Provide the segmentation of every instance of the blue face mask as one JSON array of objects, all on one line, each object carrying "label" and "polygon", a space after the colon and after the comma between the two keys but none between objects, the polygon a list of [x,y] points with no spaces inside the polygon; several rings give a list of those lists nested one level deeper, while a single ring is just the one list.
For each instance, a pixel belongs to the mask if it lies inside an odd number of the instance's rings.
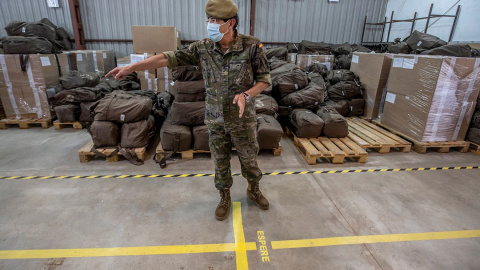
[{"label": "blue face mask", "polygon": [[209,23],[208,23],[207,27],[208,37],[214,41],[215,42],[219,42],[228,31],[224,33],[221,33],[219,29],[221,25],[223,25],[227,23],[228,21],[223,24]]}]

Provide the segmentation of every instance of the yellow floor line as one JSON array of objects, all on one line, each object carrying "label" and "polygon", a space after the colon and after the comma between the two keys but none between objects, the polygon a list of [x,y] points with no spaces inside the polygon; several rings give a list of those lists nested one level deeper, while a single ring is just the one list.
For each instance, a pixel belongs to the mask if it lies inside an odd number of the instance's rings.
[{"label": "yellow floor line", "polygon": [[411,241],[436,240],[448,239],[471,238],[476,238],[480,237],[480,230],[467,230],[465,231],[449,231],[439,232],[419,233],[401,234],[379,235],[362,236],[340,237],[309,239],[296,240],[276,241],[271,241],[272,249],[287,249],[296,248],[319,247],[325,246],[348,245],[356,244],[379,243]]},{"label": "yellow floor line", "polygon": [[246,246],[243,228],[241,210],[241,202],[233,202],[232,211],[233,226],[235,242],[236,249],[235,247],[236,259],[237,269],[248,269],[248,263],[246,251],[247,251]]},{"label": "yellow floor line", "polygon": [[[212,244],[190,245],[157,246],[135,247],[102,248],[63,249],[48,249],[26,250],[0,250],[0,259],[28,259],[51,258],[84,257],[122,256],[154,255],[177,254],[207,253],[216,252],[231,252],[236,251],[236,243],[226,243],[224,244]],[[256,242],[250,242],[245,244],[246,250],[256,250]]]}]

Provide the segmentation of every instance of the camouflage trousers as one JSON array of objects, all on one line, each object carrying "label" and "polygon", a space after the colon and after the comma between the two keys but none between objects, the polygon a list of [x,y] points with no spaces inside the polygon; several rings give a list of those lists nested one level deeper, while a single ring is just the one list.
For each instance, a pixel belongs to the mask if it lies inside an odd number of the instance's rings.
[{"label": "camouflage trousers", "polygon": [[243,176],[250,182],[259,182],[262,177],[262,173],[257,164],[257,157],[259,149],[256,133],[256,123],[238,128],[227,129],[222,125],[209,125],[209,146],[214,158],[215,166],[215,187],[218,189],[230,188],[234,182],[231,173],[231,165],[230,165],[232,146],[236,148],[237,155],[241,164],[241,171]]}]

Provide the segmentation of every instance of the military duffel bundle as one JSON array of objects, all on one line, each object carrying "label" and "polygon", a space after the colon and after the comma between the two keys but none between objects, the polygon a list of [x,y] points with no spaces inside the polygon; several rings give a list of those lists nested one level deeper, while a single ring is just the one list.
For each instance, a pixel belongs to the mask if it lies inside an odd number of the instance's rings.
[{"label": "military duffel bundle", "polygon": [[170,124],[177,125],[192,126],[203,125],[205,118],[206,105],[204,101],[196,102],[180,102],[174,101],[169,111],[168,115],[167,120]]},{"label": "military duffel bundle", "polygon": [[277,115],[278,109],[278,105],[274,98],[271,97],[267,95],[262,94],[258,94],[260,95],[255,96],[255,109],[257,114],[265,114],[270,115],[275,117]]},{"label": "military duffel bundle", "polygon": [[330,138],[345,138],[348,134],[348,124],[345,118],[341,115],[332,107],[322,107],[317,111],[317,115],[324,121],[324,126],[322,134]]},{"label": "military duffel bundle", "polygon": [[60,122],[74,122],[78,120],[79,116],[80,116],[81,110],[79,105],[72,104],[69,104],[65,105],[57,106],[54,108],[59,121]]},{"label": "military duffel bundle", "polygon": [[1,41],[2,41],[3,50],[5,54],[48,54],[53,52],[54,48],[53,44],[47,39],[42,37],[29,37],[13,36],[8,37],[3,37]]},{"label": "military duffel bundle", "polygon": [[205,125],[199,125],[201,126],[196,126],[192,128],[193,140],[193,150],[197,151],[198,150],[208,151],[210,150],[209,145],[209,136],[208,127]]},{"label": "military duffel bundle", "polygon": [[326,90],[320,86],[314,83],[310,83],[308,86],[300,90],[290,94],[283,98],[280,102],[281,105],[288,106],[294,108],[303,108],[307,109],[314,110],[318,107],[318,105],[324,102],[324,98]]},{"label": "military duffel bundle", "polygon": [[279,48],[275,48],[265,49],[264,51],[267,58],[268,59],[270,59],[274,57],[281,60],[286,61],[288,53],[288,52],[287,48],[283,47],[277,47]]},{"label": "military duffel bundle", "polygon": [[89,128],[89,132],[92,138],[93,143],[95,148],[100,147],[117,147],[119,143],[120,135],[120,130],[118,124],[113,122],[105,121],[94,121]]},{"label": "military duffel bundle", "polygon": [[80,103],[81,113],[79,117],[79,121],[82,122],[93,122],[94,120],[94,109],[97,104],[98,106],[98,102],[94,102],[84,102]]},{"label": "military duffel bundle", "polygon": [[146,119],[149,116],[152,109],[152,100],[146,97],[124,94],[111,93],[104,97],[95,108],[95,121],[110,121],[120,123],[131,123]]},{"label": "military duffel bundle", "polygon": [[83,102],[90,102],[100,100],[101,96],[100,92],[95,88],[89,87],[81,87],[77,88],[68,90],[64,90],[56,94],[53,99],[53,103],[55,106],[59,105],[72,104],[79,104]]},{"label": "military duffel bundle", "polygon": [[361,97],[363,95],[361,87],[355,82],[351,81],[342,81],[338,83],[333,85],[331,85],[328,89],[328,98],[331,100],[335,101],[346,100],[357,97]]},{"label": "military duffel bundle", "polygon": [[154,117],[151,115],[145,120],[141,120],[136,122],[130,123],[126,123],[122,125],[120,146],[124,148],[139,148],[148,146],[150,141],[155,135],[155,129],[156,125]]},{"label": "military duffel bundle", "polygon": [[299,69],[295,69],[278,76],[273,82],[272,80],[273,94],[277,100],[283,99],[286,96],[292,93],[305,87],[308,83],[308,79],[305,73]]},{"label": "military duffel bundle", "polygon": [[291,130],[296,136],[300,138],[305,138],[316,137],[321,136],[324,125],[324,121],[317,115],[311,111],[306,109],[295,109],[291,111],[289,118],[289,126]]},{"label": "military duffel bundle", "polygon": [[275,149],[279,147],[279,143],[281,139],[283,134],[283,130],[280,124],[273,116],[269,115],[261,114],[257,114],[256,118],[257,120],[257,138],[259,146],[259,149]]},{"label": "military duffel bundle", "polygon": [[198,80],[196,81],[175,81],[173,88],[173,92],[175,97],[175,101],[180,102],[190,102],[205,101],[205,84],[203,80]]},{"label": "military duffel bundle", "polygon": [[354,98],[346,101],[348,105],[350,111],[347,116],[349,117],[360,116],[364,114],[365,100],[361,97],[359,98]]},{"label": "military duffel bundle", "polygon": [[178,152],[189,150],[191,148],[192,138],[192,134],[190,128],[191,127],[171,124],[169,122],[165,122],[162,127],[160,131],[160,138],[162,146],[165,151],[169,151]]},{"label": "military duffel bundle", "polygon": [[331,85],[333,85],[342,81],[354,81],[356,78],[355,74],[352,71],[344,69],[340,69],[338,70],[332,70],[327,74],[327,78],[329,81]]},{"label": "military duffel bundle", "polygon": [[351,112],[350,107],[348,103],[348,101],[344,100],[335,101],[329,100],[320,106],[323,107],[327,106],[332,107],[339,113],[343,116],[348,116],[350,113]]},{"label": "military duffel bundle", "polygon": [[439,38],[430,34],[426,33],[419,32],[418,30],[415,30],[405,41],[412,51],[419,53],[425,50],[428,50],[446,45],[447,45],[447,42],[442,40]]},{"label": "military duffel bundle", "polygon": [[34,23],[30,23],[19,21],[12,21],[4,28],[9,36],[13,36],[36,37],[42,37],[48,40],[53,43],[56,39],[56,32],[54,28],[48,25],[41,22]]},{"label": "military duffel bundle", "polygon": [[61,84],[64,89],[72,89],[82,87],[95,87],[100,82],[100,78],[98,74],[90,72],[85,73],[79,72],[75,70],[71,70],[65,75],[59,78]]}]

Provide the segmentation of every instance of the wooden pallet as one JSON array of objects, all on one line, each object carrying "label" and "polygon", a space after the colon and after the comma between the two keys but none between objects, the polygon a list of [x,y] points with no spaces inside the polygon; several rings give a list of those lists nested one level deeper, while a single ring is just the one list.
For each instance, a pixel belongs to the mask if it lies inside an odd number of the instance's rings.
[{"label": "wooden pallet", "polygon": [[456,149],[460,152],[464,153],[469,151],[470,145],[472,143],[465,141],[455,141],[433,142],[420,142],[400,132],[394,130],[384,125],[380,122],[374,119],[373,123],[389,131],[394,134],[402,137],[413,143],[413,150],[421,154],[426,153],[428,149],[434,150],[440,153],[448,153],[452,149]]},{"label": "wooden pallet", "polygon": [[476,154],[476,155],[480,155],[480,145],[472,142],[470,142],[470,151]]},{"label": "wooden pallet", "polygon": [[[95,155],[95,153],[91,151],[91,150],[93,146],[93,141],[90,141],[78,151],[79,157],[79,159],[81,163],[85,163],[91,160]],[[135,152],[138,158],[142,160],[146,160],[146,147],[141,147],[143,148],[135,148]],[[122,156],[120,152],[117,153],[117,154],[107,158],[106,159],[107,162],[118,162],[120,157],[121,156]],[[114,150],[115,149],[101,148],[96,148],[98,151],[106,155],[107,155],[111,154]]]},{"label": "wooden pallet", "polygon": [[27,129],[35,125],[41,125],[41,127],[45,129],[50,127],[52,123],[51,118],[24,118],[20,119],[12,118],[8,118],[4,119],[0,119],[0,129],[6,129],[9,127],[14,125],[19,127],[21,129]]},{"label": "wooden pallet", "polygon": [[[186,160],[190,160],[194,158],[194,154],[210,154],[211,156],[211,151],[189,149],[189,150],[178,152],[176,153],[181,155],[182,159]],[[165,153],[170,152],[164,150],[162,145],[160,141],[156,149],[157,160],[161,160],[161,156],[165,155]],[[282,151],[282,148],[280,144],[279,147],[274,149],[271,149],[273,155],[276,156],[280,156]],[[234,147],[233,150],[237,150]]]},{"label": "wooden pallet", "polygon": [[347,118],[349,133],[348,137],[357,144],[364,149],[371,149],[379,152],[380,153],[389,153],[392,148],[397,148],[403,152],[409,152],[411,148],[411,143],[396,135],[391,133],[390,132],[363,119],[358,118],[354,117],[355,118]]},{"label": "wooden pallet", "polygon": [[59,130],[65,127],[73,127],[75,129],[83,129],[83,126],[78,121],[74,122],[60,122],[57,120],[56,119],[53,123],[54,127],[55,130]]},{"label": "wooden pallet", "polygon": [[351,158],[361,163],[365,163],[367,160],[368,153],[358,145],[348,138],[329,138],[325,137],[311,138],[298,138],[292,133],[294,137],[294,144],[300,151],[308,164],[312,165],[316,164],[318,158],[324,158],[329,160],[335,164],[343,164],[346,158]]}]

